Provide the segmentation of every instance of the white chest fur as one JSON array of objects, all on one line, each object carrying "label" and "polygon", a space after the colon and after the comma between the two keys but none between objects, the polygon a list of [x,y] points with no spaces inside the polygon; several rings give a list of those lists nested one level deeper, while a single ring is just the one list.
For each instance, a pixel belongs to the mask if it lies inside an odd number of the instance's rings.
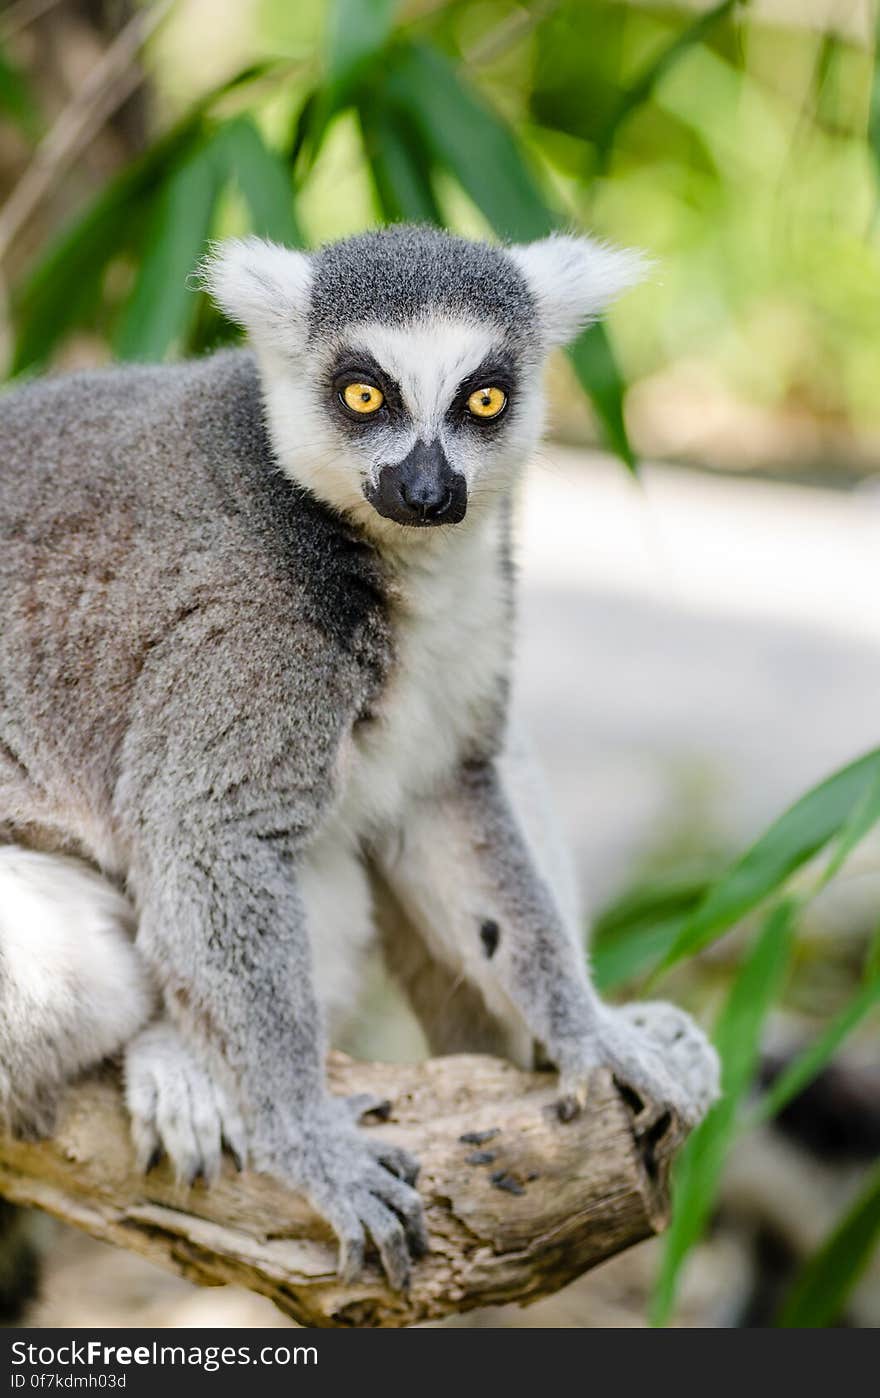
[{"label": "white chest fur", "polygon": [[419,551],[401,573],[394,611],[395,658],[392,672],[373,719],[357,728],[347,766],[341,813],[345,826],[358,835],[399,821],[409,801],[437,789],[454,770],[471,737],[483,729],[507,669],[509,648],[508,602],[501,560],[500,520],[489,519],[481,527],[442,539],[442,546]]}]

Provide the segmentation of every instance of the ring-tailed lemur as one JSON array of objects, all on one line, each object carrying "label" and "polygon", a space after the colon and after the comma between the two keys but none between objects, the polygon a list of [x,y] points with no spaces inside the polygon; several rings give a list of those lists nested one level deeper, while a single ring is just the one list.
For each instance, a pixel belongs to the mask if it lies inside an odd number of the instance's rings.
[{"label": "ring-tailed lemur", "polygon": [[605,1007],[591,989],[567,864],[550,839],[548,817],[505,728],[513,610],[509,531],[510,495],[542,429],[542,362],[636,276],[636,258],[585,239],[559,236],[528,246],[492,247],[424,229],[403,227],[355,237],[310,255],[251,239],[220,244],[203,274],[221,309],[247,329],[253,348],[170,367],[118,368],[33,383],[0,404],[0,1109],[16,1130],[49,1131],[59,1084],[97,1060],[124,1047],[128,1101],[140,1163],[164,1148],[183,1177],[216,1174],[222,1144],[306,1194],[339,1234],[343,1276],[356,1273],[369,1235],[396,1286],[425,1240],[414,1163],[401,1152],[377,1150],[324,1085],[325,1030],[357,992],[360,954],[378,920],[389,958],[437,1050],[492,1048],[529,1062],[536,1041],[560,1070],[564,1110],[578,1110],[597,1065],[607,1065],[633,1089],[695,1121],[716,1092],[715,1057],[690,1019],[670,1006]]}]

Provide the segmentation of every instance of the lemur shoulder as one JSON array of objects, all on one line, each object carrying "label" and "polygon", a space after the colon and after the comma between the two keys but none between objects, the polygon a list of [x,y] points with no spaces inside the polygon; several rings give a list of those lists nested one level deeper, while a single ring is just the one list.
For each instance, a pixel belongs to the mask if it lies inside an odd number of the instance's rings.
[{"label": "lemur shoulder", "polygon": [[248,331],[251,347],[176,366],[119,368],[37,382],[2,399],[0,420],[0,1117],[17,1131],[48,1132],[63,1081],[109,1054],[124,1052],[128,1106],[141,1165],[165,1150],[182,1177],[217,1174],[222,1146],[305,1193],[339,1235],[342,1275],[354,1276],[371,1239],[393,1284],[402,1285],[425,1240],[415,1163],[401,1150],[378,1150],[323,1082],[326,1038],[358,993],[361,953],[377,934],[436,1051],[490,1048],[528,1063],[537,1043],[558,1068],[566,1111],[583,1104],[596,1068],[607,1065],[636,1092],[694,1122],[717,1091],[716,1061],[696,1025],[670,1005],[604,1006],[590,986],[571,868],[524,747],[507,722],[514,608],[509,514],[517,481],[543,430],[542,363],[637,276],[637,259],[588,239],[557,236],[526,247],[490,247],[426,229],[403,227],[352,238],[309,255],[251,239],[220,244],[202,271],[216,302]]}]

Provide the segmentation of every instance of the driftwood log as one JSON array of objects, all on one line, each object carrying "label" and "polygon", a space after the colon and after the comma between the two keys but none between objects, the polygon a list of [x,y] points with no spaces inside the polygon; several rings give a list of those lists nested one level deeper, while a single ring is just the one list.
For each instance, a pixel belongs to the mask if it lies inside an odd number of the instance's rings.
[{"label": "driftwood log", "polygon": [[387,1119],[367,1127],[411,1149],[423,1163],[418,1185],[425,1201],[431,1252],[415,1265],[409,1293],[392,1293],[374,1262],[355,1284],[342,1285],[334,1275],[335,1247],[329,1230],[303,1200],[253,1172],[238,1174],[228,1160],[216,1185],[181,1188],[163,1164],[144,1179],[135,1172],[118,1082],[109,1071],[71,1089],[56,1137],[39,1145],[0,1138],[0,1193],[14,1203],[33,1206],[203,1284],[237,1283],[267,1296],[296,1321],[313,1326],[402,1326],[500,1302],[529,1303],[558,1289],[591,1267],[665,1227],[668,1209],[667,1180],[670,1161],[684,1134],[667,1116],[639,1137],[631,1110],[607,1075],[600,1075],[587,1110],[572,1121],[560,1122],[555,1106],[558,1090],[553,1075],[524,1073],[492,1057],[452,1056],[416,1065],[363,1064],[334,1053],[329,1066],[331,1088],[341,1094],[372,1093],[391,1102]]}]

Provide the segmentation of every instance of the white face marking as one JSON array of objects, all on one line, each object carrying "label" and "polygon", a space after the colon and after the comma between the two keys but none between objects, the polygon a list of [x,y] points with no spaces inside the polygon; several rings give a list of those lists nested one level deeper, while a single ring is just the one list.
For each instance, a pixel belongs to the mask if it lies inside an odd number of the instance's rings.
[{"label": "white face marking", "polygon": [[[521,364],[504,422],[494,431],[475,425],[462,428],[446,416],[463,381],[476,372],[484,362],[505,356],[503,332],[491,322],[453,318],[438,313],[399,326],[366,322],[353,325],[316,362],[302,358],[294,368],[289,359],[265,348],[260,356],[268,416],[273,443],[285,470],[324,501],[357,517],[374,535],[389,541],[413,538],[413,532],[383,519],[364,498],[364,489],[375,482],[383,466],[400,462],[416,443],[440,441],[451,467],[466,479],[468,490],[468,518],[473,519],[511,490],[544,425],[539,363],[531,360]],[[376,362],[387,378],[399,386],[404,412],[403,419],[360,423],[347,431],[326,388],[327,371],[342,350],[355,362],[359,353]]]}]

